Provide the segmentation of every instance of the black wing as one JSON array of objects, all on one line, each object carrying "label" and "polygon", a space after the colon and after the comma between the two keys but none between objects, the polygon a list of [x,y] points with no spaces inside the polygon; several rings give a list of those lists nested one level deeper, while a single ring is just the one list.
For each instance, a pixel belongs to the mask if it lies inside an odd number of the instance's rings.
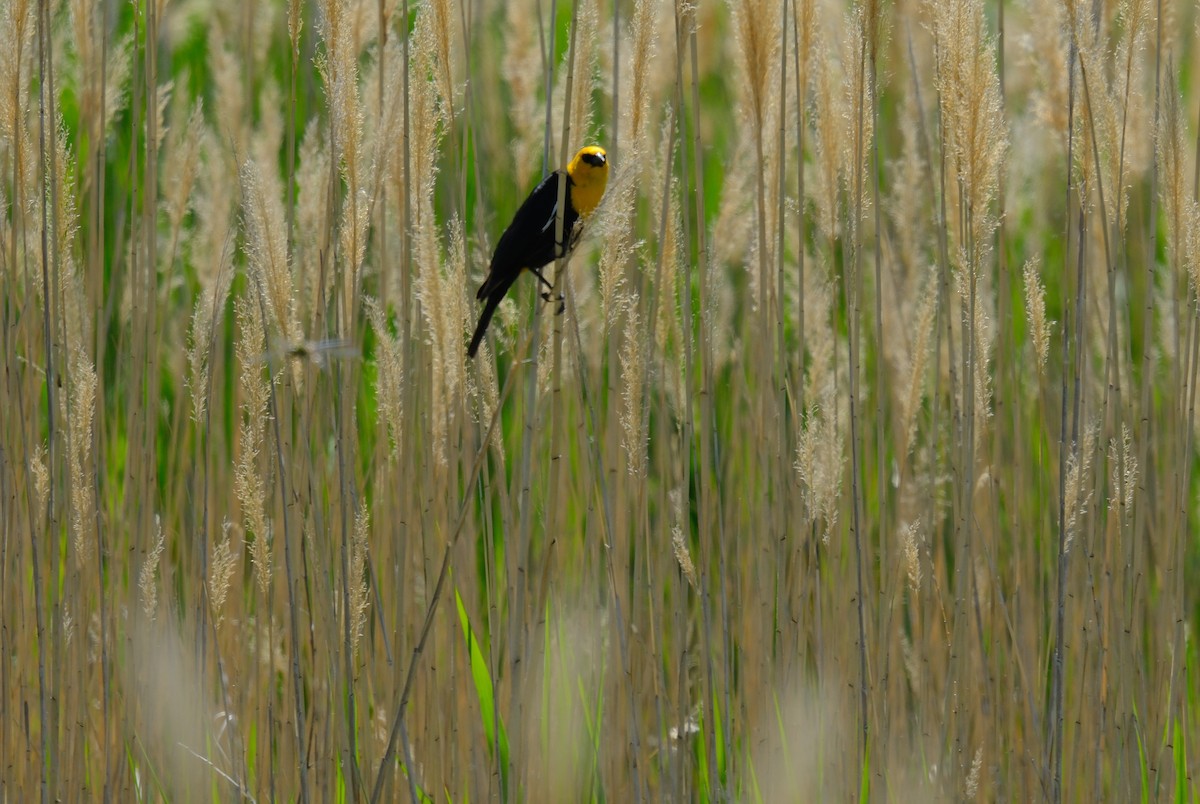
[{"label": "black wing", "polygon": [[[487,279],[476,296],[481,299],[488,296],[494,287],[508,280],[509,285],[524,268],[540,268],[556,259],[555,231],[557,213],[558,177],[563,173],[557,170],[542,180],[523,203],[498,242],[492,258]],[[578,215],[568,202],[564,218],[564,237],[569,242]]]}]

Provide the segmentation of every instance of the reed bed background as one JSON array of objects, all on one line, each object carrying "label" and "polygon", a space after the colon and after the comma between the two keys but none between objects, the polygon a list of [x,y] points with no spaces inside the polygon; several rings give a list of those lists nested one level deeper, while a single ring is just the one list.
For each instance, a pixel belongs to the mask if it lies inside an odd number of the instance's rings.
[{"label": "reed bed background", "polygon": [[[1196,800],[1200,793],[1196,400],[1200,357],[1200,166],[1197,5],[1187,0],[860,0],[704,0],[308,0],[304,2],[7,0],[0,20],[0,800],[740,800]],[[614,174],[583,246],[555,272],[567,309],[558,317],[523,279],[475,362],[464,353],[491,247],[536,179],[591,142],[607,147]]]}]

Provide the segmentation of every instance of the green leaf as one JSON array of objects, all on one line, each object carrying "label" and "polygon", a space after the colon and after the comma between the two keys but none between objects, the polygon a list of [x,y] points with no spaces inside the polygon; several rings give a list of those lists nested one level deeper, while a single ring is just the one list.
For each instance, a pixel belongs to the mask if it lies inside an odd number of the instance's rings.
[{"label": "green leaf", "polygon": [[470,624],[461,595],[456,588],[455,597],[460,622],[467,644],[473,682],[479,700],[484,731],[490,754],[497,762],[501,778],[500,788],[502,797],[507,796],[508,784],[509,746],[504,725],[498,713],[490,671],[484,654]]}]

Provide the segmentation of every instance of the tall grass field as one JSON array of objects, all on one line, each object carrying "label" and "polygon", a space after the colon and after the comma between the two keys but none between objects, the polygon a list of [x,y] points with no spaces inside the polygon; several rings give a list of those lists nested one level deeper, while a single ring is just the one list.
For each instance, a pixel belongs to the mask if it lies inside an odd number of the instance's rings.
[{"label": "tall grass field", "polygon": [[[1189,0],[5,0],[0,3],[0,802],[627,802],[1200,802],[1200,9]],[[534,184],[592,143],[608,150],[609,186],[573,254],[545,268],[557,294],[545,302],[531,273],[513,286],[475,359],[465,356],[493,247]]]}]

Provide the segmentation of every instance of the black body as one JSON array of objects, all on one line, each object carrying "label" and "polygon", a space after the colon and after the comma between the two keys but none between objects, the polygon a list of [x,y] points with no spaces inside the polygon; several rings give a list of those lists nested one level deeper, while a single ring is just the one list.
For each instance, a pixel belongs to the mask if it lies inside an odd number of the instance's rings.
[{"label": "black body", "polygon": [[557,259],[555,235],[559,186],[558,178],[562,175],[567,180],[566,201],[563,230],[568,252],[577,239],[576,223],[579,217],[570,200],[572,180],[564,171],[556,171],[542,180],[523,203],[498,242],[491,261],[488,275],[477,293],[477,300],[487,300],[467,351],[469,357],[474,357],[498,305],[524,268],[536,271]]}]

